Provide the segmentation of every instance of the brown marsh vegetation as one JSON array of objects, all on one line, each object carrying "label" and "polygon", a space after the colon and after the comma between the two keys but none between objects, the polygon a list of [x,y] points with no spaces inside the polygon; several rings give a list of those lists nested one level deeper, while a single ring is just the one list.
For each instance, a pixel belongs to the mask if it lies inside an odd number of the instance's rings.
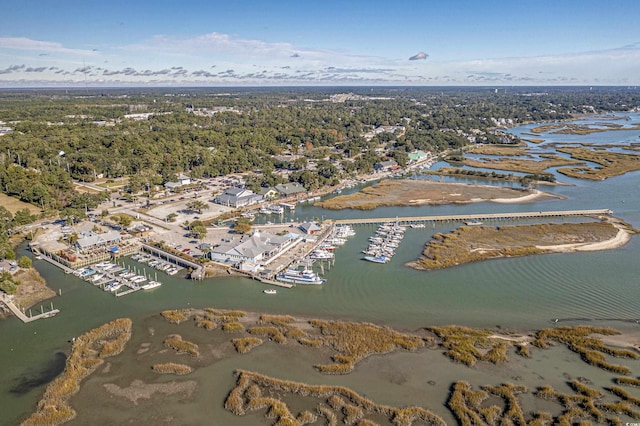
[{"label": "brown marsh vegetation", "polygon": [[[273,378],[257,373],[240,370],[235,388],[230,392],[225,402],[225,408],[236,415],[243,416],[255,411],[264,410],[264,416],[279,425],[300,425],[314,423],[322,418],[321,423],[333,425],[341,424],[356,425],[378,424],[367,417],[382,415],[395,425],[411,425],[415,422],[437,425],[446,425],[442,418],[423,408],[414,406],[398,408],[377,404],[347,388],[339,386],[311,385]],[[294,414],[282,399],[273,397],[274,395],[284,396],[293,395],[315,402],[315,412],[307,410]]]},{"label": "brown marsh vegetation", "polygon": [[495,258],[521,256],[544,253],[551,251],[544,246],[593,243],[604,241],[614,238],[618,232],[618,228],[610,222],[586,222],[582,223],[541,224],[506,226],[463,226],[446,234],[438,233],[426,244],[421,258],[407,264],[413,268],[426,270],[446,268],[462,264]]},{"label": "brown marsh vegetation", "polygon": [[381,181],[374,186],[366,187],[354,194],[337,196],[314,205],[333,210],[349,209],[371,210],[378,207],[391,206],[414,206],[447,204],[456,203],[460,204],[498,199],[514,199],[530,194],[530,192],[502,187],[482,185],[474,185],[438,182],[415,179],[395,179]]},{"label": "brown marsh vegetation", "polygon": [[183,375],[191,373],[193,369],[189,366],[184,364],[172,363],[164,363],[160,364],[155,364],[151,367],[153,371],[162,374],[170,374]]},{"label": "brown marsh vegetation", "polygon": [[108,323],[87,332],[75,339],[63,373],[48,385],[41,400],[38,404],[37,411],[24,421],[22,425],[58,425],[66,422],[74,418],[76,413],[69,404],[70,398],[80,390],[80,382],[104,362],[104,358],[117,355],[123,351],[131,336],[132,322],[129,318],[121,318]]},{"label": "brown marsh vegetation", "polygon": [[594,180],[603,180],[613,176],[623,175],[628,172],[640,170],[640,155],[597,150],[584,147],[558,147],[557,151],[569,154],[573,158],[599,164],[599,167],[593,168],[587,166],[568,168],[559,168],[558,172],[570,177]]},{"label": "brown marsh vegetation", "polygon": [[606,328],[583,326],[567,327],[550,328],[541,330],[536,333],[532,344],[540,348],[546,348],[554,341],[564,344],[572,351],[580,355],[583,360],[589,364],[614,373],[625,375],[629,375],[631,371],[628,367],[620,365],[612,364],[606,359],[605,355],[621,358],[638,359],[639,355],[635,352],[629,350],[613,348],[604,344],[601,339],[595,337],[591,337],[592,334],[609,335],[615,335],[620,333],[615,330]]}]

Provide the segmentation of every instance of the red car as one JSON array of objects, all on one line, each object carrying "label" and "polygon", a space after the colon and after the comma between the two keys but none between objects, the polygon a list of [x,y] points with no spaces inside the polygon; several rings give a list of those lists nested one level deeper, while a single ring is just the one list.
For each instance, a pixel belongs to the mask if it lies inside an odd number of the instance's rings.
[{"label": "red car", "polygon": [[185,248],[183,251],[183,253],[189,253],[190,251],[190,249],[189,248]]}]

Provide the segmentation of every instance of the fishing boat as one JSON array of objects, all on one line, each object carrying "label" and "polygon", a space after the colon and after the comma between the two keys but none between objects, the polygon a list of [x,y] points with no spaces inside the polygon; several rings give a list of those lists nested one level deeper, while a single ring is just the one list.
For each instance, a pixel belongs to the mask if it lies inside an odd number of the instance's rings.
[{"label": "fishing boat", "polygon": [[321,284],[326,281],[319,277],[313,270],[306,268],[301,270],[291,267],[289,267],[284,271],[276,275],[276,279],[279,281],[291,283],[302,284]]},{"label": "fishing boat", "polygon": [[378,263],[388,263],[390,259],[385,255],[383,254],[384,255],[374,256],[366,256],[365,255],[364,260],[371,262]]},{"label": "fishing boat", "polygon": [[277,292],[277,290],[273,289],[266,289],[262,291],[266,294],[276,294]]},{"label": "fishing boat", "polygon": [[144,290],[150,290],[158,287],[162,285],[159,281],[151,281],[146,284],[145,284],[140,287]]}]

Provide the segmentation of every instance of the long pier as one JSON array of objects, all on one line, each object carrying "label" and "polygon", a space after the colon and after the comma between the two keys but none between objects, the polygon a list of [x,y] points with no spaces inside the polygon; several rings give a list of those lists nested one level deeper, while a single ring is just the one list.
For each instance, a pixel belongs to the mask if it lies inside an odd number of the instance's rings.
[{"label": "long pier", "polygon": [[430,222],[474,221],[491,220],[499,220],[522,219],[553,217],[578,216],[591,216],[612,215],[613,211],[609,209],[597,209],[593,210],[575,210],[553,211],[522,212],[457,215],[425,216],[405,217],[370,218],[356,219],[340,219],[332,221],[335,225],[349,224],[347,225],[373,225],[391,222],[396,222],[401,225],[406,224]]}]

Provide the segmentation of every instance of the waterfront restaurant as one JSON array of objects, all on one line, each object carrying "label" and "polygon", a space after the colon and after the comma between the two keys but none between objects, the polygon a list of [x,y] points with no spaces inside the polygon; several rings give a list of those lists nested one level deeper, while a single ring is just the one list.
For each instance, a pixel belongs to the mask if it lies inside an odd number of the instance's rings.
[{"label": "waterfront restaurant", "polygon": [[209,255],[212,260],[224,263],[239,264],[243,262],[265,265],[279,254],[296,244],[300,239],[299,235],[292,233],[283,236],[279,236],[266,232],[262,232],[256,231],[252,236],[243,236],[238,239],[232,239],[212,248]]},{"label": "waterfront restaurant", "polygon": [[105,233],[99,234],[91,231],[81,234],[81,238],[78,239],[75,244],[76,248],[81,252],[87,252],[87,251],[97,247],[105,247],[109,245],[118,244],[121,240],[121,235],[119,231],[112,230]]}]

